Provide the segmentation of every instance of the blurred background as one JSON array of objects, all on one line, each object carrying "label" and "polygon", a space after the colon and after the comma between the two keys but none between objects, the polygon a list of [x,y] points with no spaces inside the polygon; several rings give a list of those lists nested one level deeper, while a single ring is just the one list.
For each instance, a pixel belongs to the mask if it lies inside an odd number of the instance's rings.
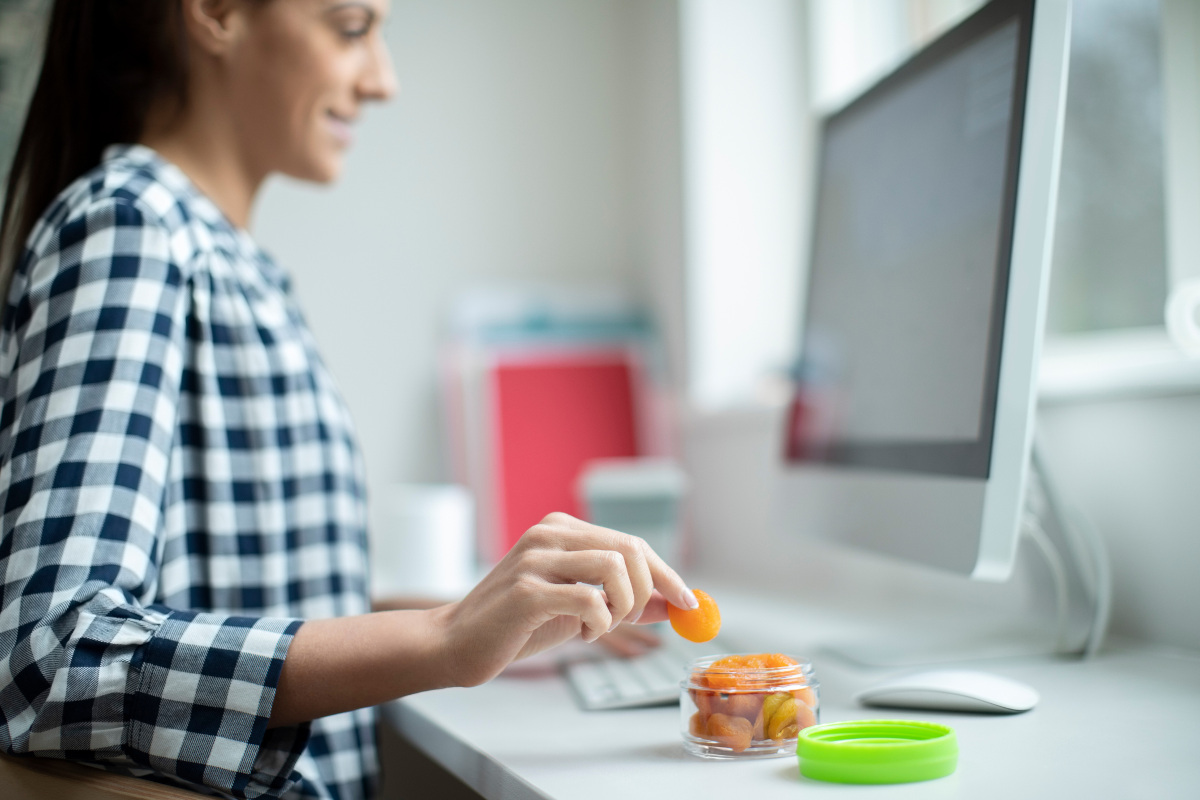
[{"label": "blurred background", "polygon": [[[373,499],[390,496],[396,485],[458,482],[442,364],[459,303],[470,293],[559,290],[576,297],[618,295],[648,321],[655,343],[654,380],[662,409],[660,453],[678,458],[690,479],[687,560],[696,567],[752,571],[747,543],[770,540],[762,477],[774,468],[778,446],[757,412],[783,402],[800,323],[816,121],[981,3],[968,0],[394,0],[387,30],[401,89],[391,104],[367,110],[341,181],[327,188],[273,178],[257,206],[252,231],[293,275],[303,307],[359,426]],[[1055,259],[1043,431],[1062,482],[1101,527],[1117,560],[1115,630],[1172,644],[1200,646],[1200,622],[1172,612],[1200,606],[1200,590],[1185,567],[1200,563],[1200,512],[1194,487],[1200,476],[1200,377],[1195,364],[1170,344],[1162,320],[1171,277],[1164,161],[1163,15],[1169,0],[1082,0],[1076,3],[1061,202]],[[38,35],[46,0],[0,0],[0,164],[7,166],[36,69]],[[837,575],[897,591],[928,577],[854,556],[826,554]],[[383,537],[396,526],[391,503],[372,504],[373,536]]]}]

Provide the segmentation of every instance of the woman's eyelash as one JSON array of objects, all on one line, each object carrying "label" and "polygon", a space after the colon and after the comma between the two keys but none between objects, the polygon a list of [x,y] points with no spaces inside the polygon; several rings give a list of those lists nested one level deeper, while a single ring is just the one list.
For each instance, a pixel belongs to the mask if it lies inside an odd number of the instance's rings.
[{"label": "woman's eyelash", "polygon": [[338,34],[347,39],[356,39],[367,35],[378,20],[378,15],[375,9],[362,0],[345,0],[334,5],[326,11],[326,18],[336,27]]},{"label": "woman's eyelash", "polygon": [[339,28],[341,35],[347,38],[360,38],[368,34],[371,30],[375,21],[372,17],[360,15],[357,15],[343,20]]}]

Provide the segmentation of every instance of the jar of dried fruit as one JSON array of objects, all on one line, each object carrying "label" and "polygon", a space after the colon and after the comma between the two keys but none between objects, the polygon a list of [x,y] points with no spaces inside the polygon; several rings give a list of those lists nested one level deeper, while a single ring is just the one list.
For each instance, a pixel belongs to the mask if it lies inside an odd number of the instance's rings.
[{"label": "jar of dried fruit", "polygon": [[708,758],[756,758],[794,755],[799,730],[819,722],[819,686],[809,661],[782,654],[748,654],[704,657],[693,661],[682,684],[680,704],[684,746],[689,753]]}]

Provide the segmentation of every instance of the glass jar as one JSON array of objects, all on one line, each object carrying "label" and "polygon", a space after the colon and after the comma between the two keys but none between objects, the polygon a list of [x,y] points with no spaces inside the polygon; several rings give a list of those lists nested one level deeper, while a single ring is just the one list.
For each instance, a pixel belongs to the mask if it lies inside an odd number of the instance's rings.
[{"label": "glass jar", "polygon": [[789,756],[795,754],[798,731],[819,722],[819,686],[809,661],[784,654],[706,656],[693,661],[681,686],[681,729],[685,750],[697,756],[720,759]]}]

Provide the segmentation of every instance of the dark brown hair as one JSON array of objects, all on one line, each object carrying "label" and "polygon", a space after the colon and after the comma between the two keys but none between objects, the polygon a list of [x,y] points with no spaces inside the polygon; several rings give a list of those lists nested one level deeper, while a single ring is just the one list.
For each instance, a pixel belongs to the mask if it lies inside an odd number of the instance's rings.
[{"label": "dark brown hair", "polygon": [[187,98],[187,52],[179,0],[55,0],[51,11],[42,66],[8,178],[4,210],[0,222],[0,317],[6,305],[8,288],[23,247],[36,222],[58,194],[76,178],[98,164],[106,145],[138,141],[152,104],[173,101],[182,110]]}]

